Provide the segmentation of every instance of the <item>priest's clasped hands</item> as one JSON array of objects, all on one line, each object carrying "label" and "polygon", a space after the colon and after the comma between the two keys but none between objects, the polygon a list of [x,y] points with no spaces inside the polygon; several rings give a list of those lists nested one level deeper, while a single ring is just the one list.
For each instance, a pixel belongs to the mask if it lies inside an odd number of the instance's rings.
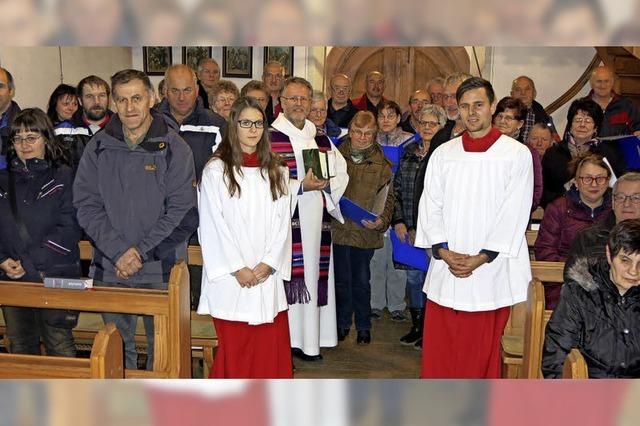
[{"label": "priest's clasped hands", "polygon": [[241,287],[245,288],[249,288],[261,283],[265,281],[274,271],[270,266],[262,262],[252,269],[245,267],[237,271],[233,274]]},{"label": "priest's clasped hands", "polygon": [[483,264],[489,261],[487,254],[482,253],[475,255],[464,254],[455,252],[447,249],[441,248],[439,251],[439,255],[447,264],[451,273],[458,278],[466,278],[472,275],[473,271]]}]

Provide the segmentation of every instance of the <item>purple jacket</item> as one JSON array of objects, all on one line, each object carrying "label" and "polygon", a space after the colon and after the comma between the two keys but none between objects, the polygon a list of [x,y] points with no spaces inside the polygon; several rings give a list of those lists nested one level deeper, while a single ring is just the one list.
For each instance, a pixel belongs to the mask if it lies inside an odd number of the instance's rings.
[{"label": "purple jacket", "polygon": [[572,186],[568,192],[548,205],[545,211],[534,247],[536,260],[547,261],[565,261],[576,234],[581,230],[605,218],[611,210],[611,195],[609,190],[605,193],[603,204],[597,208],[593,210],[581,201],[576,187]]},{"label": "purple jacket", "polygon": [[543,189],[543,179],[541,159],[539,153],[532,147],[528,144],[525,144],[529,149],[531,153],[532,157],[534,177],[533,199],[531,211],[536,210],[540,203],[542,195]]}]

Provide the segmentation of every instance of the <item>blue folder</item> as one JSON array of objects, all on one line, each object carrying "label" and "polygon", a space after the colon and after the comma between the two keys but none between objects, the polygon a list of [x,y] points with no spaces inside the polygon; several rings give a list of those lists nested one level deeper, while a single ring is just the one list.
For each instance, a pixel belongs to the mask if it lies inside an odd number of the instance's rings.
[{"label": "blue folder", "polygon": [[429,257],[425,249],[416,247],[407,242],[403,242],[399,240],[394,230],[391,228],[390,235],[392,244],[393,258],[394,262],[403,264],[419,270],[426,271],[428,270],[429,262]]},{"label": "blue folder", "polygon": [[365,220],[376,221],[377,216],[345,197],[342,197],[339,202],[340,210],[344,217],[351,220],[359,226],[364,227],[360,221]]},{"label": "blue folder", "polygon": [[625,161],[628,169],[630,170],[635,169],[640,169],[640,139],[635,136],[629,136],[617,140],[618,145],[624,156]]},{"label": "blue folder", "polygon": [[381,147],[385,156],[392,164],[392,172],[396,173],[397,170],[404,151],[405,146],[412,142],[421,140],[420,134],[417,133],[406,140],[397,146],[393,146],[381,145]]}]

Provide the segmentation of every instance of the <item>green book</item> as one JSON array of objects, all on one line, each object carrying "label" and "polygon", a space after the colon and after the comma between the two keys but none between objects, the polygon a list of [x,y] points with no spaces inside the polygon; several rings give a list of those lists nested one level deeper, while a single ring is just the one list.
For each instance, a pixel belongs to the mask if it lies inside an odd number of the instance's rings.
[{"label": "green book", "polygon": [[327,180],[335,176],[335,153],[332,151],[323,152],[318,150],[316,147],[312,149],[306,149],[302,150],[305,174],[310,169],[311,169],[316,178]]}]

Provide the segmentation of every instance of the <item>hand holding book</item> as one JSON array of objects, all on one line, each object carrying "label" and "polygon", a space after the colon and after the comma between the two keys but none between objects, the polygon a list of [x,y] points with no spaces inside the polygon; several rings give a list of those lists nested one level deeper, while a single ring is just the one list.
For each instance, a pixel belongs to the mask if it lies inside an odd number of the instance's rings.
[{"label": "hand holding book", "polygon": [[329,180],[319,179],[316,177],[311,168],[309,168],[302,182],[303,186],[303,190],[306,192],[316,190],[321,190],[325,188],[329,184]]}]

